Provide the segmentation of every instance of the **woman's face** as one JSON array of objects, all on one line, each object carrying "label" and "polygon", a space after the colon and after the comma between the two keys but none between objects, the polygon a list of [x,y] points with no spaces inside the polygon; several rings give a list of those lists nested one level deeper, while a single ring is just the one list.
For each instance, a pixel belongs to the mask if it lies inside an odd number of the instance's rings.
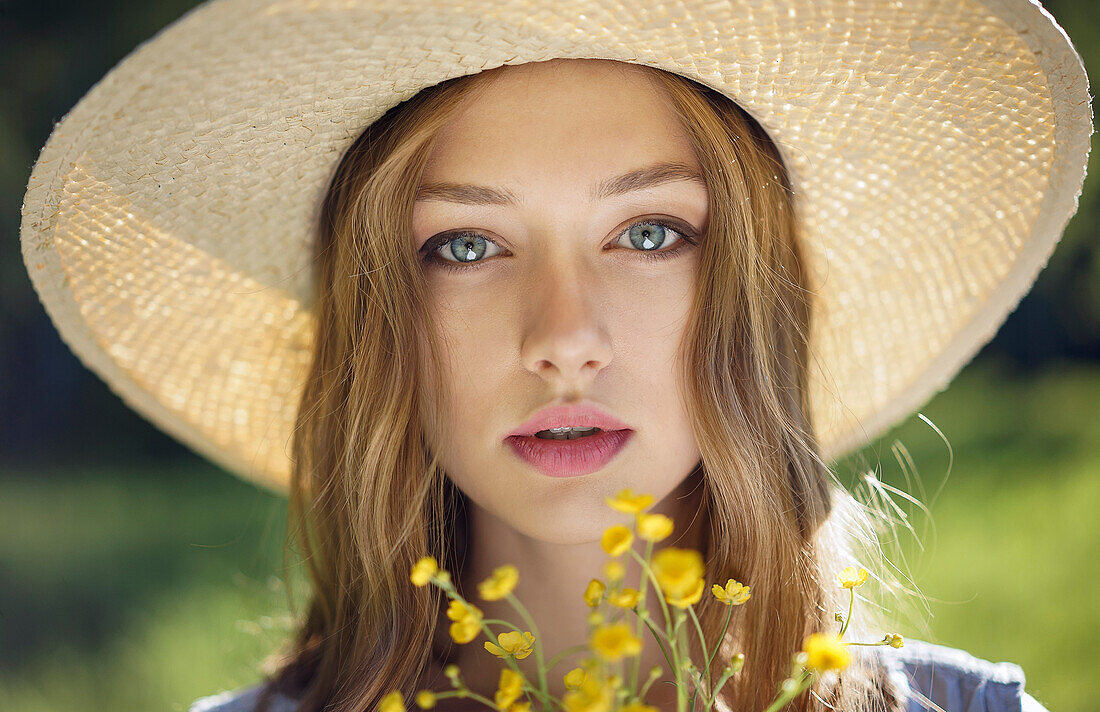
[{"label": "woman's face", "polygon": [[[689,474],[700,459],[678,381],[680,351],[695,287],[699,240],[707,227],[708,196],[692,146],[657,83],[640,67],[599,60],[566,60],[503,68],[464,101],[439,136],[428,161],[413,212],[412,240],[422,260],[442,363],[436,364],[449,391],[451,433],[428,433],[449,477],[477,506],[526,535],[546,542],[575,543],[595,540],[608,524],[621,518],[605,506],[602,498],[627,487],[663,498]],[[507,437],[548,406],[591,406],[618,420],[629,432],[598,435],[603,449],[624,442],[611,458],[592,462],[591,445]],[[545,449],[543,464],[519,454]]]}]

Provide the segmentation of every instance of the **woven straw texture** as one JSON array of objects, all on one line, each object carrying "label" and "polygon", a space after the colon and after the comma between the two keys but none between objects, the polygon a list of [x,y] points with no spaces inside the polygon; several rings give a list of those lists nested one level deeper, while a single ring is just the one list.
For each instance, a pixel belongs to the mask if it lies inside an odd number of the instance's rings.
[{"label": "woven straw texture", "polygon": [[215,0],[193,10],[140,46],[101,80],[55,127],[30,176],[21,225],[24,260],[40,297],[68,346],[132,408],[198,452],[245,478],[282,491],[289,473],[289,443],[313,336],[310,262],[315,214],[335,164],[359,133],[388,108],[441,80],[494,67],[564,57],[614,59],[664,68],[721,90],[748,110],[775,139],[791,171],[820,313],[811,340],[813,363],[811,403],[824,455],[832,461],[924,405],[987,342],[1033,282],[1077,206],[1092,128],[1087,76],[1067,37],[1043,8],[1025,0],[629,0],[312,0]]}]

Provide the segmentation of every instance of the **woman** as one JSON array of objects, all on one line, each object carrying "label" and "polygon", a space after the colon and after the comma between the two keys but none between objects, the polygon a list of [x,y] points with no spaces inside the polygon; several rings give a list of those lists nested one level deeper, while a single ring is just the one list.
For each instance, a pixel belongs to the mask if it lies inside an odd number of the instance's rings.
[{"label": "woman", "polygon": [[[890,255],[909,275],[927,265],[906,238],[840,254],[837,231],[856,224],[851,243],[910,222],[934,199],[952,202],[947,191],[905,174],[918,154],[891,142],[949,118],[847,139],[815,157],[788,155],[799,167],[795,174],[767,130],[725,93],[702,86],[706,69],[666,61],[697,81],[603,50],[606,59],[575,59],[562,47],[517,52],[508,65],[480,72],[440,71],[371,121],[344,150],[320,200],[311,287],[316,319],[301,399],[295,401],[288,494],[315,591],[301,630],[267,685],[198,701],[192,710],[373,709],[386,691],[442,687],[444,665],[455,662],[472,689],[493,689],[501,664],[482,650],[448,639],[443,597],[409,583],[408,570],[426,552],[446,563],[466,592],[504,562],[518,565],[519,588],[549,652],[584,639],[587,613],[579,594],[605,561],[599,534],[616,519],[603,500],[626,487],[650,493],[678,526],[671,543],[704,551],[709,580],[751,583],[753,604],[739,608],[717,668],[741,651],[749,662],[719,706],[766,709],[806,634],[831,627],[843,604],[831,576],[874,542],[851,497],[834,480],[827,460],[898,418],[905,407],[961,365],[951,350],[976,349],[980,335],[937,341],[923,358],[919,388],[892,384],[879,365],[944,327],[945,314],[978,313],[996,299],[968,283],[969,300],[930,305],[942,317],[910,337],[883,303],[912,298],[913,283],[873,284],[862,294],[846,278],[880,279]],[[1043,709],[1025,692],[1018,667],[990,664],[949,649],[912,643],[902,650],[865,649],[850,669],[795,700],[794,709],[917,710],[926,699],[947,709]],[[1034,160],[1048,160],[1056,180],[962,187],[1000,200],[1033,201],[1002,220],[1038,245],[1058,239],[1080,162],[1041,120],[1029,126]],[[834,80],[815,87],[803,70],[743,87],[745,100],[784,84],[790,138],[824,120],[844,90]],[[952,205],[940,247],[980,228],[993,212],[970,212],[963,201]],[[296,181],[243,160],[261,192],[287,191]],[[990,242],[968,261],[942,262],[935,268],[962,281],[975,265],[990,265]],[[247,246],[212,265],[190,252],[198,279],[257,255]],[[195,39],[217,19],[213,5],[161,43]],[[411,48],[401,29],[431,20],[381,17],[377,35]],[[84,155],[66,184],[70,196],[96,181],[97,162]],[[712,641],[720,631],[725,609],[708,597],[697,608]],[[77,234],[79,205],[60,208],[58,235]],[[1051,117],[1081,133],[1088,121],[1052,102]],[[462,30],[487,39],[486,57],[502,42],[498,28],[469,25]],[[865,638],[882,636],[883,626],[864,612],[851,629]],[[426,4],[437,29],[471,16]],[[662,709],[674,708],[675,690],[658,684],[646,701]],[[129,208],[98,222],[99,234],[137,220]],[[955,181],[962,162],[944,153],[937,177]],[[896,223],[871,202],[891,199],[908,212]],[[913,111],[925,94],[896,93],[894,105]],[[871,113],[830,115],[859,131]],[[1028,60],[1019,30],[1005,25],[992,48],[1013,37]],[[992,23],[987,15],[952,16],[962,38],[965,22]],[[644,670],[663,661],[652,644],[641,651]],[[835,406],[823,405],[826,378],[839,383]],[[698,34],[718,18],[681,16]],[[1051,24],[1036,12],[1025,27],[1050,34]],[[869,346],[863,328],[878,329],[889,347]],[[486,618],[507,617],[500,601],[484,603]],[[837,195],[824,195],[828,171],[840,176]],[[248,376],[247,362],[221,364],[226,373]],[[840,288],[828,286],[822,263],[839,272]],[[277,120],[290,138],[286,110],[250,125]],[[279,379],[267,378],[264,402],[273,403]],[[917,196],[892,194],[893,185],[923,187]],[[230,434],[218,447],[223,458],[238,445]],[[696,63],[738,46],[728,46],[694,55]],[[966,155],[970,148],[958,139],[942,148]],[[253,425],[246,409],[231,416],[241,427]],[[247,13],[246,3],[222,3],[228,13]],[[806,7],[793,4],[777,17],[793,18]],[[641,11],[632,31],[652,30]],[[911,52],[937,53],[910,37]],[[289,328],[265,346],[294,340]],[[148,387],[162,405],[174,394]],[[597,35],[580,12],[571,21]],[[856,145],[876,139],[883,145],[860,152]],[[549,433],[567,425],[583,432]]]}]

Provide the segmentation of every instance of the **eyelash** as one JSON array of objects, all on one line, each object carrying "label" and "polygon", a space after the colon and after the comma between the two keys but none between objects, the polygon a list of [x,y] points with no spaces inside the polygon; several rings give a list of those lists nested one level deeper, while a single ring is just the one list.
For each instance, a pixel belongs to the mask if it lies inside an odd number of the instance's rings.
[{"label": "eyelash", "polygon": [[[443,233],[429,240],[423,248],[426,253],[422,261],[426,264],[433,264],[448,270],[458,272],[476,269],[489,260],[485,259],[471,262],[452,262],[438,256],[438,250],[449,242],[464,236],[478,235],[495,244],[490,238],[473,231],[457,231],[448,233]],[[689,231],[665,221],[655,219],[639,220],[629,225],[616,236],[616,240],[635,227],[643,225],[655,225],[676,233],[680,238],[673,247],[665,250],[651,251],[622,248],[628,251],[640,253],[644,259],[661,260],[672,258],[683,249],[697,244]]]}]

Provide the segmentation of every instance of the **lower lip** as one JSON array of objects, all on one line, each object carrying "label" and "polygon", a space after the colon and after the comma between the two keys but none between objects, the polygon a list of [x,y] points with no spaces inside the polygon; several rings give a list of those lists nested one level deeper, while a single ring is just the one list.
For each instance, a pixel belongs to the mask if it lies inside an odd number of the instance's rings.
[{"label": "lower lip", "polygon": [[571,477],[589,474],[603,468],[619,453],[634,434],[633,430],[601,431],[590,436],[569,440],[551,440],[528,436],[510,436],[506,439],[518,456],[546,475],[552,477]]}]

